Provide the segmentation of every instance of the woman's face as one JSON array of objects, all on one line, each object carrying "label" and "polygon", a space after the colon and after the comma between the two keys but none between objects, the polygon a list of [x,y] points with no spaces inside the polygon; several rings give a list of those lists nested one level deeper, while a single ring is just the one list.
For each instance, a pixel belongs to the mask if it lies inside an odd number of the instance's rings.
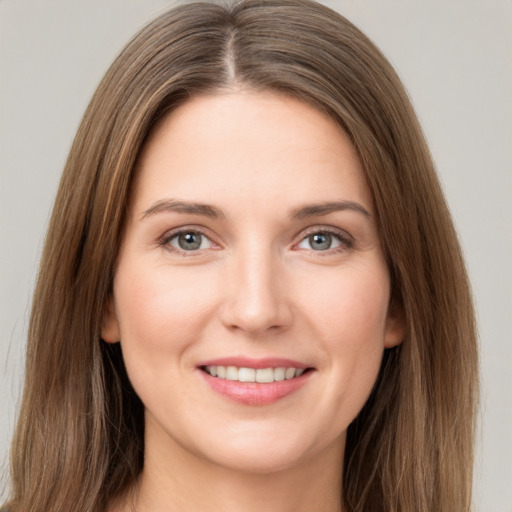
[{"label": "woman's face", "polygon": [[390,282],[377,231],[371,197],[358,157],[348,138],[331,120],[305,103],[276,93],[235,92],[194,98],[167,116],[152,134],[141,155],[125,235],[115,275],[113,299],[102,333],[105,340],[120,340],[130,381],[146,408],[146,460],[181,456],[241,471],[273,472],[325,457],[340,462],[343,452],[346,429],[364,405],[376,380],[384,348],[400,343],[404,325],[389,311]]}]

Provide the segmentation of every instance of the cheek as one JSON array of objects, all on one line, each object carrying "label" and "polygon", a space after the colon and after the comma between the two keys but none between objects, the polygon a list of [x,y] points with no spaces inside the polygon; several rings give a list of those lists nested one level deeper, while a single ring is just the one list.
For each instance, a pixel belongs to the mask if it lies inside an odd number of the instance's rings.
[{"label": "cheek", "polygon": [[204,329],[211,312],[215,294],[212,286],[208,286],[208,280],[202,279],[201,272],[182,272],[163,266],[144,271],[144,265],[137,265],[136,268],[125,267],[120,269],[115,283],[116,311],[120,327],[121,341],[125,349],[125,357],[128,357],[127,350],[135,350],[145,357],[154,355],[157,359],[162,352],[175,352],[185,350],[192,340],[197,339],[199,333]]},{"label": "cheek", "polygon": [[[390,288],[388,273],[385,265],[373,265],[343,268],[338,272],[330,272],[329,279],[304,281],[301,294],[303,298],[304,309],[309,311],[308,316],[313,324],[324,333],[322,338],[334,341],[337,347],[344,341],[348,342],[352,340],[359,345],[383,343],[385,334],[387,312],[389,300]],[[317,285],[317,292],[311,293],[316,281],[325,283],[320,289]]]},{"label": "cheek", "polygon": [[389,280],[386,267],[372,266],[368,271],[363,268],[352,268],[331,276],[322,293],[306,295],[309,322],[315,332],[324,355],[323,362],[330,379],[326,379],[326,401],[328,396],[335,399],[344,415],[340,419],[345,427],[356,416],[368,398],[378,375],[384,349],[387,311],[389,299]]},{"label": "cheek", "polygon": [[124,266],[120,267],[115,281],[114,292],[124,362],[131,384],[147,409],[151,411],[158,411],[161,417],[176,418],[174,396],[192,405],[194,397],[182,382],[183,370],[189,370],[187,352],[205,333],[205,326],[211,316],[213,298],[211,288],[199,275],[192,279],[193,273],[176,271],[166,266],[155,266],[140,264],[129,266],[125,259]]}]

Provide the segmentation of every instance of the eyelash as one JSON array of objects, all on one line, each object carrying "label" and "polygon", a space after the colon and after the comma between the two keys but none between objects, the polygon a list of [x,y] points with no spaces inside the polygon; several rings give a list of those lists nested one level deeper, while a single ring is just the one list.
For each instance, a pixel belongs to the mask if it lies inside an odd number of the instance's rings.
[{"label": "eyelash", "polygon": [[[354,239],[344,231],[331,228],[319,227],[313,227],[302,233],[299,242],[292,245],[295,248],[311,236],[317,234],[326,234],[335,238],[340,242],[338,246],[324,250],[319,250],[309,249],[314,255],[320,257],[330,255],[352,249],[354,246]],[[205,238],[213,245],[217,245],[200,227],[190,227],[177,229],[165,234],[157,243],[170,252],[186,257],[199,255],[202,249],[190,250],[189,251],[176,248],[169,244],[172,240],[184,234],[193,233]]]},{"label": "eyelash", "polygon": [[316,250],[310,249],[313,254],[318,257],[326,256],[346,251],[354,248],[354,240],[349,234],[341,230],[323,227],[314,227],[307,230],[305,233],[301,234],[301,239],[298,244],[294,244],[295,247],[313,235],[318,234],[326,234],[336,238],[341,243],[336,247],[324,250]]},{"label": "eyelash", "polygon": [[167,233],[158,241],[158,245],[162,246],[168,251],[185,257],[196,256],[200,254],[201,249],[191,250],[188,251],[177,248],[170,245],[171,241],[176,238],[180,236],[185,234],[192,233],[197,234],[207,239],[211,244],[216,245],[212,240],[211,237],[206,234],[202,228],[192,226],[191,227],[181,228],[172,231]]}]

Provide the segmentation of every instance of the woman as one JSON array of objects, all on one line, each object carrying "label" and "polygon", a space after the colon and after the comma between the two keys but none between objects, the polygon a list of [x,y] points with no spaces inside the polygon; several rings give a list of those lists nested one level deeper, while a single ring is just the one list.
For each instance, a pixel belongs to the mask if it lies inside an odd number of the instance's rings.
[{"label": "woman", "polygon": [[301,0],[280,0],[273,2],[246,1],[226,7],[194,3],[174,9],[151,23],[133,39],[108,71],[86,113],[67,162],[52,217],[35,294],[29,338],[24,398],[12,453],[13,490],[9,510],[249,510],[263,505],[270,510],[370,510],[461,511],[470,509],[472,453],[477,379],[474,323],[466,275],[453,227],[420,129],[406,95],[392,68],[368,39],[342,17],[320,5]]}]

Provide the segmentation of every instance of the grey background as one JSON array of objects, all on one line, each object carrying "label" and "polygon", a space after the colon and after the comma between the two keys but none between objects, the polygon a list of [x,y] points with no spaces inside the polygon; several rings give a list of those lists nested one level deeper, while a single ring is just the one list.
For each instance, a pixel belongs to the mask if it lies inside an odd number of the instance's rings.
[{"label": "grey background", "polygon": [[[333,0],[323,2],[340,11],[366,32],[388,56],[407,86],[425,131],[460,234],[474,290],[480,330],[483,393],[475,481],[475,509],[482,512],[512,512],[512,108],[512,2],[508,0],[442,0],[423,2],[388,0]],[[82,1],[0,0],[0,468],[6,468],[8,447],[19,399],[23,369],[23,347],[34,279],[51,205],[69,147],[83,112],[102,74],[126,41],[142,24],[172,4],[163,0],[94,0]]]}]

